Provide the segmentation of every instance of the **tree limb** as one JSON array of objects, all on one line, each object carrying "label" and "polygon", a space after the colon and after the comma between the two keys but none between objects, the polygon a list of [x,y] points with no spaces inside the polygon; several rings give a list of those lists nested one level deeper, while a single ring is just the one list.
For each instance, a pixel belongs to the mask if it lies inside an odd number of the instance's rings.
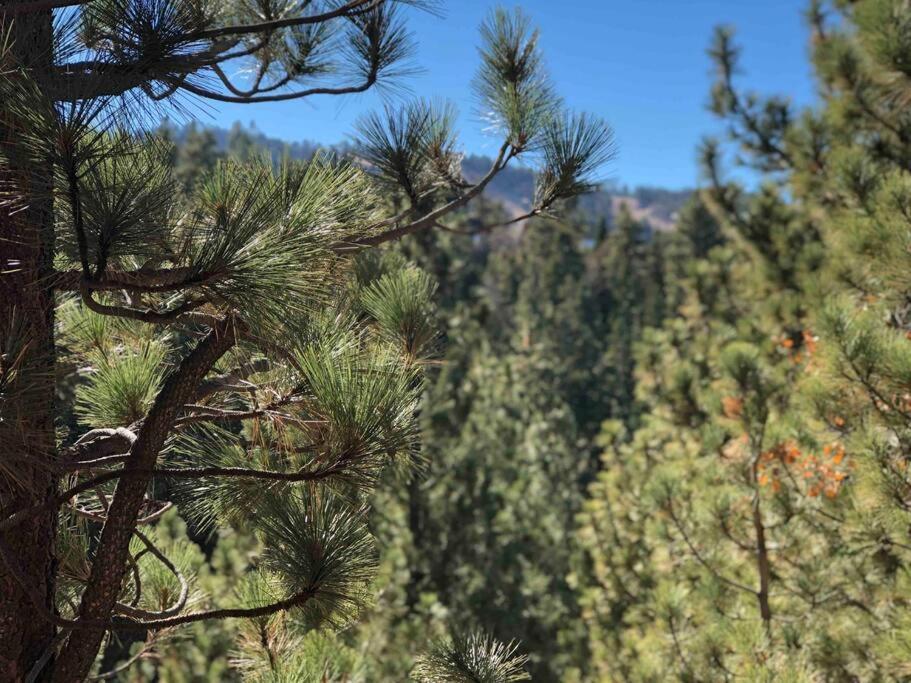
[{"label": "tree limb", "polygon": [[495,160],[487,174],[476,184],[463,194],[441,207],[429,212],[422,217],[406,225],[400,226],[378,234],[334,245],[334,249],[340,253],[358,251],[366,247],[372,247],[390,241],[433,227],[436,222],[445,215],[463,206],[479,195],[493,179],[506,165],[511,157],[507,157],[507,153],[510,148],[509,141],[503,143]]},{"label": "tree limb", "polygon": [[[253,103],[286,101],[318,95],[340,95],[361,93],[367,90],[375,84],[378,76],[377,70],[374,66],[363,83],[353,86],[331,87],[316,87],[292,92],[269,95],[259,95],[247,96],[227,95],[184,82],[178,87],[200,97],[228,103],[239,103],[244,104]],[[173,84],[170,79],[165,81]]]},{"label": "tree limb", "polygon": [[189,583],[180,571],[166,555],[144,534],[135,528],[134,533],[143,543],[151,554],[157,559],[173,574],[180,584],[180,591],[177,599],[172,606],[160,611],[154,612],[140,609],[120,603],[116,605],[117,611],[132,617],[142,619],[157,619],[175,616],[185,607],[189,594]]},{"label": "tree limb", "polygon": [[128,452],[137,437],[131,430],[121,427],[116,429],[112,428],[94,429],[81,436],[70,448],[62,449],[61,454],[67,462],[65,466],[69,468],[85,462]]},{"label": "tree limb", "polygon": [[196,402],[217,392],[235,389],[238,381],[244,380],[251,375],[268,371],[272,366],[272,362],[265,358],[252,360],[231,370],[227,373],[209,378],[200,383],[195,398]]},{"label": "tree limb", "polygon": [[[126,472],[152,469],[182,406],[194,395],[199,383],[221,356],[235,344],[240,323],[232,314],[222,319],[166,379],[143,423],[124,468]],[[123,476],[118,482],[92,565],[91,573],[80,603],[79,620],[86,622],[104,622],[112,613],[127,565],[126,560],[129,544],[151,475]],[[79,639],[71,639],[61,651],[55,667],[54,681],[68,681],[83,679],[88,672],[105,632],[105,627],[87,629]]]},{"label": "tree limb", "polygon": [[159,311],[152,309],[143,310],[124,306],[114,306],[103,304],[93,298],[92,291],[88,286],[83,286],[81,290],[81,299],[89,309],[101,315],[126,318],[154,324],[166,324],[178,321],[188,313],[208,303],[202,300],[193,300],[185,301],[174,308],[166,311]]},{"label": "tree limb", "polygon": [[337,18],[351,16],[354,9],[362,11],[377,8],[387,0],[352,0],[334,10],[315,15],[310,15],[265,21],[253,24],[213,28],[194,32],[187,35],[187,40],[208,40],[226,37],[237,37],[254,34],[268,33],[281,29],[321,23]]}]

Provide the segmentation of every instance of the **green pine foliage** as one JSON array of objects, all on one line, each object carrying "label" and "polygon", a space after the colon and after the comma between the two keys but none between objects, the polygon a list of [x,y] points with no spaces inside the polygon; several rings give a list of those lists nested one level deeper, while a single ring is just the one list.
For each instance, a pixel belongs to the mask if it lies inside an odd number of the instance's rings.
[{"label": "green pine foliage", "polygon": [[516,654],[517,645],[500,643],[479,634],[457,635],[451,641],[438,643],[429,654],[421,657],[412,675],[415,680],[431,683],[439,682],[454,683],[509,683],[515,681],[530,680],[530,676],[522,668],[526,658]]},{"label": "green pine foliage", "polygon": [[[62,418],[52,459],[42,464],[54,485],[40,491],[2,470],[3,486],[22,486],[26,501],[4,509],[3,532],[38,514],[57,524],[44,618],[59,634],[34,647],[45,654],[25,664],[29,679],[138,678],[165,680],[344,681],[391,675],[394,679],[515,681],[529,678],[515,637],[527,638],[539,670],[556,673],[563,665],[555,644],[573,612],[573,593],[565,580],[568,552],[553,555],[553,567],[538,566],[537,559],[571,533],[590,453],[578,458],[574,409],[551,390],[560,371],[543,320],[531,322],[536,341],[520,341],[518,330],[491,340],[497,355],[474,354],[463,368],[477,385],[450,458],[434,460],[421,444],[426,417],[442,415],[428,386],[450,387],[440,357],[445,347],[436,300],[468,285],[404,249],[373,253],[372,248],[404,238],[425,246],[517,156],[536,163],[543,187],[524,219],[547,213],[596,187],[596,175],[611,153],[611,130],[594,116],[567,114],[544,68],[536,31],[522,11],[496,10],[483,26],[476,90],[503,142],[487,175],[473,184],[463,177],[451,105],[420,99],[363,119],[350,155],[320,154],[301,162],[272,159],[236,130],[221,154],[211,133],[191,126],[178,146],[167,127],[154,135],[141,129],[157,105],[179,91],[228,101],[293,96],[287,88],[342,72],[365,83],[331,92],[359,92],[396,74],[409,51],[409,35],[397,16],[403,2],[295,3],[100,2],[65,9],[44,49],[57,60],[48,74],[23,58],[4,13],[0,48],[1,160],[12,171],[1,187],[4,212],[39,201],[54,209],[33,232],[60,236],[45,245],[54,265],[45,284],[57,301],[44,312],[59,373]],[[365,635],[386,627],[397,641],[405,630],[375,617],[395,557],[379,551],[375,540],[399,511],[382,503],[403,493],[428,524],[405,551],[408,571],[421,571],[434,543],[444,542],[428,586],[413,580],[406,590],[409,613],[427,605],[435,626],[401,654],[385,661]],[[3,429],[28,348],[13,325],[3,327],[0,393]],[[42,609],[12,550],[1,547],[2,579]],[[577,243],[564,240],[563,247],[579,266],[551,306],[569,298],[584,269]],[[227,61],[253,69],[249,91],[235,86],[218,64]],[[481,573],[495,570],[499,554],[522,568],[484,587]],[[533,299],[552,289],[549,279],[505,312],[518,320]],[[434,468],[459,474],[429,487],[419,478]],[[536,519],[541,529],[530,543],[520,519]],[[492,480],[479,486],[467,481],[476,465]],[[442,581],[451,581],[440,600],[423,599]],[[218,78],[225,90],[209,90],[199,71]],[[454,523],[461,516],[465,533],[436,533]],[[519,415],[504,440],[502,416]],[[9,121],[15,121],[17,139],[7,144]],[[509,623],[511,614],[525,614],[518,630]],[[444,567],[446,556],[468,564]],[[563,278],[555,262],[547,278]]]},{"label": "green pine foliage", "polygon": [[637,387],[645,416],[638,430],[607,422],[602,438],[604,467],[579,518],[583,546],[578,576],[593,655],[589,672],[593,680],[903,680],[908,674],[903,606],[908,588],[905,427],[908,360],[905,193],[907,157],[903,59],[909,48],[903,28],[911,18],[904,3],[877,0],[812,6],[813,56],[824,97],[816,112],[794,113],[786,100],[739,93],[735,84],[738,51],[729,30],[719,30],[710,52],[718,69],[711,108],[727,121],[743,162],[767,175],[755,192],[723,180],[721,146],[710,142],[703,148],[708,184],[702,198],[724,232],[723,243],[695,208],[683,213],[680,232],[689,242],[680,306],[638,344]]}]

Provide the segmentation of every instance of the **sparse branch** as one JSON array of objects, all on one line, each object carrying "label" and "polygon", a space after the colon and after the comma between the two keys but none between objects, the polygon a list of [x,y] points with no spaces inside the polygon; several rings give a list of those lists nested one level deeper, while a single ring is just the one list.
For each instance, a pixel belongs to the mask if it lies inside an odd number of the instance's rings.
[{"label": "sparse branch", "polygon": [[293,17],[266,21],[252,24],[214,28],[194,32],[187,36],[187,40],[212,40],[227,37],[239,37],[254,34],[270,33],[281,29],[321,23],[341,17],[352,16],[355,10],[366,11],[378,7],[389,0],[351,0],[335,10],[314,15]]},{"label": "sparse branch", "polygon": [[757,595],[755,590],[736,581],[730,579],[724,576],[705,559],[692,542],[682,523],[676,515],[672,502],[668,502],[667,507],[668,513],[676,528],[677,528],[689,549],[695,558],[710,574],[723,583],[738,590],[754,595]]},{"label": "sparse branch", "polygon": [[211,620],[222,620],[232,618],[243,618],[247,619],[267,616],[280,612],[303,606],[317,594],[317,587],[298,592],[283,600],[255,608],[234,608],[218,609],[152,620],[133,620],[117,621],[115,626],[119,629],[146,630],[155,631],[195,622]]},{"label": "sparse branch", "polygon": [[524,213],[509,220],[493,223],[486,224],[471,230],[466,230],[450,227],[434,221],[433,227],[455,234],[470,236],[474,236],[488,233],[496,229],[515,224],[536,217],[542,213],[537,209]]},{"label": "sparse branch", "polygon": [[219,65],[215,64],[212,69],[222,83],[234,96],[247,99],[265,93],[271,92],[279,89],[285,86],[292,81],[293,77],[290,73],[264,87],[261,86],[265,73],[264,69],[260,69],[252,87],[246,90],[237,87],[224,72],[224,71]]},{"label": "sparse branch", "polygon": [[159,311],[152,309],[143,310],[124,306],[115,306],[103,304],[94,299],[91,288],[83,287],[81,291],[82,300],[89,309],[96,313],[103,315],[131,319],[154,324],[169,324],[179,320],[188,313],[208,303],[202,300],[195,300],[185,301],[174,308],[166,311]]},{"label": "sparse branch", "polygon": [[338,252],[357,251],[366,247],[371,247],[391,241],[400,239],[405,236],[433,227],[440,218],[460,208],[479,195],[493,179],[507,165],[509,158],[507,154],[511,148],[509,142],[504,142],[500,149],[497,157],[486,175],[466,192],[455,199],[412,222],[372,236],[354,240],[352,242],[340,244],[335,247]]},{"label": "sparse branch", "polygon": [[[229,103],[238,103],[243,104],[269,102],[276,102],[292,100],[318,95],[339,95],[354,94],[364,92],[375,84],[378,76],[377,69],[373,68],[362,83],[358,85],[335,87],[316,87],[292,92],[269,95],[254,95],[248,96],[228,95],[204,88],[185,82],[181,83],[178,87],[198,96],[213,100]],[[173,79],[167,79],[168,84],[175,85]]]},{"label": "sparse branch", "polygon": [[174,564],[147,536],[136,528],[133,533],[142,541],[149,553],[161,562],[172,574],[180,585],[179,595],[172,606],[160,611],[153,612],[118,603],[116,607],[119,612],[135,618],[144,619],[157,619],[175,616],[185,607],[189,594],[189,583],[178,568]]}]

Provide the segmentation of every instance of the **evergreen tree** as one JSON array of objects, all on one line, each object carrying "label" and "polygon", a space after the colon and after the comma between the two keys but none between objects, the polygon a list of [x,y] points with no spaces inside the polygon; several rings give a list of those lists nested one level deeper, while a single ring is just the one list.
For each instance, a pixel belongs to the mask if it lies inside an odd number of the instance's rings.
[{"label": "evergreen tree", "polygon": [[635,409],[608,390],[615,372],[613,349],[625,339],[628,350],[664,307],[666,249],[686,250],[669,236],[650,236],[645,226],[629,219],[624,232],[613,232],[598,246],[585,239],[589,224],[578,214],[573,219],[519,228],[511,239],[480,232],[472,241],[463,235],[478,233],[474,216],[464,216],[447,231],[422,235],[420,250],[408,250],[443,283],[464,282],[441,310],[447,333],[446,354],[427,395],[422,438],[428,468],[406,488],[394,485],[381,492],[380,538],[389,571],[399,577],[399,590],[385,591],[381,603],[368,618],[360,641],[376,648],[370,658],[388,663],[384,678],[399,679],[410,664],[407,653],[437,632],[443,620],[478,624],[499,638],[516,637],[530,647],[529,669],[536,680],[569,680],[586,665],[589,648],[579,602],[571,586],[576,540],[572,519],[581,508],[586,484],[600,467],[595,439],[604,418],[626,419]]},{"label": "evergreen tree", "polygon": [[911,22],[908,4],[888,0],[811,5],[814,58],[823,96],[818,110],[796,115],[785,99],[744,95],[736,89],[737,53],[729,30],[719,30],[710,51],[718,70],[711,108],[727,120],[743,161],[766,177],[753,193],[722,179],[719,145],[710,142],[704,149],[709,186],[703,196],[729,237],[729,246],[693,250],[681,320],[668,320],[642,344],[638,392],[651,401],[650,415],[626,445],[618,428],[606,429],[605,469],[580,520],[589,556],[579,573],[596,655],[592,668],[604,680],[731,680],[903,680],[907,675],[908,535],[906,465],[907,269],[905,191],[908,162],[905,66],[911,49],[905,29]]},{"label": "evergreen tree", "polygon": [[602,339],[603,356],[592,367],[599,368],[600,380],[597,391],[605,405],[598,412],[600,419],[613,418],[631,425],[637,415],[634,374],[635,362],[633,351],[635,342],[641,337],[643,328],[660,322],[665,298],[663,270],[665,266],[661,252],[663,239],[650,235],[647,226],[633,218],[626,205],[622,205],[613,228],[592,254],[591,277],[593,288],[593,316],[597,319],[596,332]]},{"label": "evergreen tree", "polygon": [[230,130],[227,145],[227,154],[231,157],[241,161],[249,161],[255,154],[256,147],[251,136],[243,127],[239,122],[235,122]]},{"label": "evergreen tree", "polygon": [[191,123],[185,130],[184,139],[177,151],[174,172],[175,179],[181,189],[186,193],[190,193],[201,178],[213,170],[219,158],[215,136],[210,130],[197,128],[196,123]]},{"label": "evergreen tree", "polygon": [[[321,157],[301,165],[223,160],[186,187],[187,201],[175,201],[179,180],[170,164],[173,150],[136,128],[154,102],[170,103],[177,94],[242,103],[364,91],[394,74],[409,45],[397,11],[403,3],[379,0],[296,4],[104,0],[57,10],[57,3],[3,2],[0,82],[5,203],[0,219],[4,263],[0,280],[0,508],[0,675],[6,679],[82,680],[94,669],[106,635],[138,633],[146,638],[127,665],[188,624],[244,617],[234,662],[253,680],[328,678],[357,664],[316,627],[349,623],[361,606],[375,571],[375,552],[365,519],[368,492],[389,463],[408,464],[416,446],[415,413],[424,367],[435,346],[431,280],[415,267],[369,259],[363,251],[434,227],[448,214],[472,201],[512,159],[534,149],[543,161],[531,217],[592,188],[590,175],[609,154],[610,132],[592,117],[564,115],[542,70],[536,35],[522,13],[498,11],[482,27],[481,65],[475,85],[504,140],[489,172],[473,185],[461,177],[449,111],[421,101],[362,120],[358,153],[368,169]],[[172,507],[199,525],[250,529],[258,551],[231,595],[201,595],[191,547],[171,541],[160,521]],[[460,673],[486,680],[517,680],[520,663],[509,648],[480,636],[444,643],[413,673],[430,681]],[[73,407],[79,426],[55,439],[54,375],[59,358],[62,367],[83,368]],[[236,64],[255,74],[241,85],[225,75]],[[192,158],[207,166],[205,135]],[[350,74],[358,80],[327,85],[327,76]],[[390,216],[383,198],[392,195],[397,210]]]}]

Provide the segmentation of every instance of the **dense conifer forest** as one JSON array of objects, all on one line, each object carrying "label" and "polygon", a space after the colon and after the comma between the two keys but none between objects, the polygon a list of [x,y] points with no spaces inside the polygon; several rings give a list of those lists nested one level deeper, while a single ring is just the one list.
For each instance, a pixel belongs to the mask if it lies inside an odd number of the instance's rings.
[{"label": "dense conifer forest", "polygon": [[[239,125],[226,132],[193,120],[177,96],[226,101],[308,96],[313,87],[348,95],[393,75],[408,46],[398,7],[432,11],[434,3],[381,0],[209,3],[202,0],[0,2],[0,681],[245,681],[283,683],[429,682],[908,681],[911,674],[911,6],[904,0],[811,0],[804,17],[818,97],[812,108],[796,110],[787,94],[742,92],[736,32],[718,27],[706,50],[714,77],[708,104],[727,134],[701,143],[701,186],[685,193],[602,184],[614,147],[610,128],[594,115],[570,113],[547,76],[532,20],[519,10],[495,10],[481,27],[476,90],[504,141],[496,158],[462,156],[448,105],[420,97],[362,118],[349,143],[280,142]],[[240,59],[254,64],[252,83],[233,84],[219,65]],[[364,83],[326,84],[337,73]]]}]

